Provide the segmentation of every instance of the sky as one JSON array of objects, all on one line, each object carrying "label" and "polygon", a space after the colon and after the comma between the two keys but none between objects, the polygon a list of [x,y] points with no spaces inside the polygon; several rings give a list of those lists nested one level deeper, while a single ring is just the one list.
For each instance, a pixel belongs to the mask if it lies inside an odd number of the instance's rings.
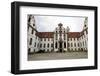
[{"label": "sky", "polygon": [[44,16],[38,15],[33,17],[35,17],[35,23],[38,31],[41,32],[53,32],[54,31],[57,26],[58,28],[58,24],[61,23],[63,24],[63,27],[67,28],[67,25],[70,29],[70,32],[78,32],[82,31],[84,24],[85,17],[75,17],[61,16]]}]

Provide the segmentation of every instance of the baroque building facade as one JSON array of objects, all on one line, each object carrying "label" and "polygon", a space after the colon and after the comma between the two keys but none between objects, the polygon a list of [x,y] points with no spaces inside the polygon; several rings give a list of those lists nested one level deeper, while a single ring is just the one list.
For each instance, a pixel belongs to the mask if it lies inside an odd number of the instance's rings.
[{"label": "baroque building facade", "polygon": [[88,21],[87,16],[84,21],[84,26],[82,31],[78,32],[70,32],[70,29],[67,25],[67,28],[64,28],[62,23],[59,23],[58,25],[53,32],[40,32],[38,31],[36,26],[35,23],[35,17],[32,15],[28,15],[27,26],[28,24],[27,35],[27,41],[28,53],[44,52],[64,52],[71,51],[69,52],[74,51],[87,51],[88,49],[88,27],[87,25]]}]

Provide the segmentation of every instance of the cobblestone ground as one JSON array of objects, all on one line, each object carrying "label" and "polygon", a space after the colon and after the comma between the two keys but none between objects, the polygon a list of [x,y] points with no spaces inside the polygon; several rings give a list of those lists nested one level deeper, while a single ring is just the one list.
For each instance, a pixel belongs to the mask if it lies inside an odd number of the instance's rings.
[{"label": "cobblestone ground", "polygon": [[65,52],[63,53],[42,53],[38,54],[40,53],[36,54],[30,54],[29,53],[28,58],[29,61],[33,61],[36,60],[34,61],[39,60],[50,60],[63,59],[79,59],[88,58],[88,53],[86,52]]}]

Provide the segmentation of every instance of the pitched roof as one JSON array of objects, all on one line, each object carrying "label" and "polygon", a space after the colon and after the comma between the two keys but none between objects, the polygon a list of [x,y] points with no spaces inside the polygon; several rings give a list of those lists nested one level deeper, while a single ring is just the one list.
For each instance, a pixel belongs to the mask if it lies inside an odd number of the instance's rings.
[{"label": "pitched roof", "polygon": [[[41,38],[53,38],[54,34],[54,32],[37,32],[36,35]],[[78,38],[84,34],[83,30],[82,32],[68,32],[68,38]]]},{"label": "pitched roof", "polygon": [[80,32],[69,32],[68,34],[68,38],[79,38],[80,36]]},{"label": "pitched roof", "polygon": [[53,36],[54,32],[38,32],[35,34],[41,38],[53,38]]}]

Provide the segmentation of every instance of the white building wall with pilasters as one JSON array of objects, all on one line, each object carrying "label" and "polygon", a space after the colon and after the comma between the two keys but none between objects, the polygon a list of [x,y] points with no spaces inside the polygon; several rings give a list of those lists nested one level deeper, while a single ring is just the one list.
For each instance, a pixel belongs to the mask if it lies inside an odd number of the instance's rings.
[{"label": "white building wall with pilasters", "polygon": [[[53,51],[55,52],[59,51],[60,45],[59,40],[60,42],[60,38],[62,42],[62,50],[65,51],[70,51],[68,50],[74,51],[78,51],[82,49],[84,50],[88,50],[88,32],[87,34],[88,29],[87,24],[87,20],[86,22],[87,18],[86,20],[85,18],[84,25],[82,32],[83,33],[79,38],[75,37],[77,38],[69,38],[68,35],[69,31],[69,27],[65,28],[63,27],[61,23],[60,22],[60,26],[59,23],[57,28],[55,28],[53,36],[53,38],[49,38],[49,41],[47,36],[47,38],[42,38],[36,35],[37,31],[38,32],[35,24],[35,20],[33,16],[31,16],[30,19],[31,19],[29,23],[28,21],[28,26],[27,41],[28,51],[32,52],[30,53],[38,52],[40,50],[44,50],[45,52],[49,52]],[[45,48],[44,46],[45,43]],[[39,46],[42,45],[41,47]],[[52,45],[54,46],[51,46]]]}]

